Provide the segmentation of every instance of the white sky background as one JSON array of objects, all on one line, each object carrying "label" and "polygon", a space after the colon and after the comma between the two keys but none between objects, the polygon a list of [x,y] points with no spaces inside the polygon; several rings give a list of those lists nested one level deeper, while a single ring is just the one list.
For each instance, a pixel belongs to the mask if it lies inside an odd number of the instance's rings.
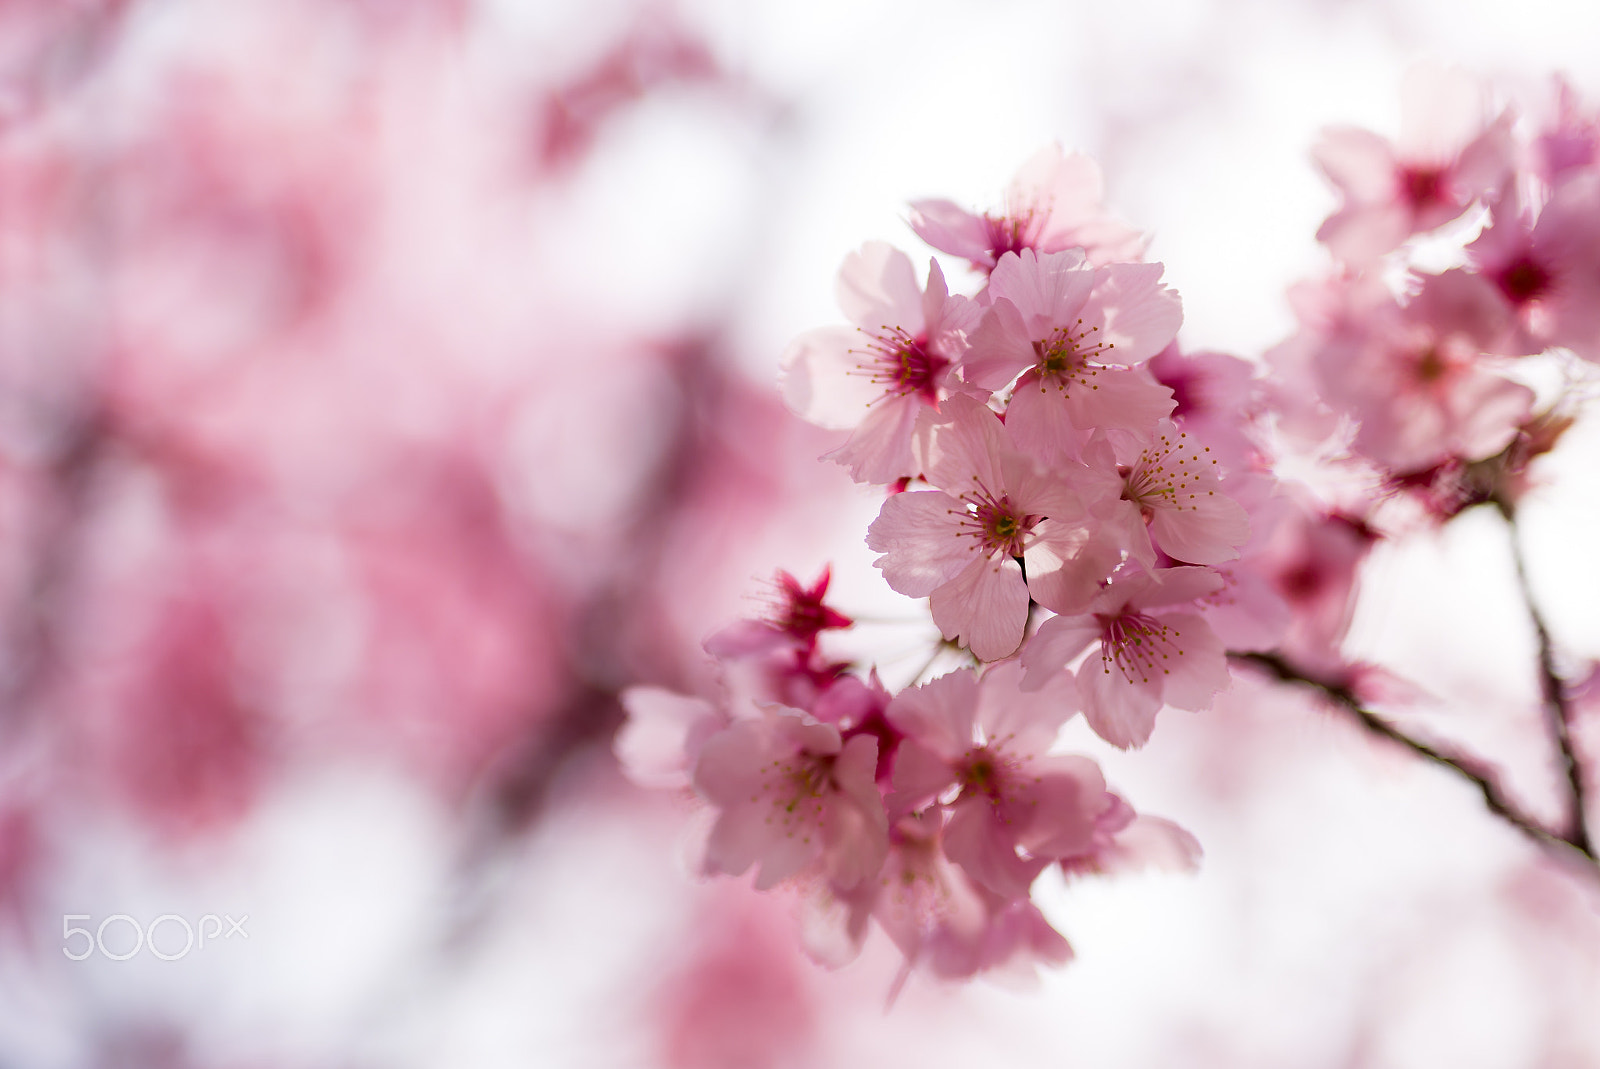
[{"label": "white sky background", "polygon": [[[763,378],[796,332],[838,319],[831,292],[839,260],[865,239],[886,239],[925,257],[902,219],[906,200],[926,195],[991,206],[1017,166],[1051,139],[1100,158],[1114,209],[1155,236],[1150,252],[1185,299],[1184,344],[1256,356],[1292,327],[1283,288],[1324,263],[1311,235],[1334,203],[1307,158],[1319,126],[1336,121],[1396,132],[1399,80],[1408,62],[1425,56],[1534,88],[1563,69],[1590,101],[1600,99],[1600,3],[1364,2],[1069,3],[853,0],[810,4],[728,0],[681,5],[730,64],[793,106],[769,143],[692,97],[654,101],[606,132],[556,235],[573,298],[654,324],[697,322],[731,290],[739,296],[731,347]],[[1139,808],[1176,819],[1199,834],[1209,858],[1197,878],[1141,877],[1047,893],[1048,910],[1075,944],[1080,960],[1029,993],[978,985],[955,994],[915,980],[892,1015],[878,1012],[889,971],[879,954],[839,977],[817,973],[811,986],[838,1017],[818,1066],[1514,1066],[1600,1064],[1600,930],[1594,904],[1485,814],[1471,790],[1397,756],[1375,752],[1288,696],[1250,702],[1248,691],[1212,714],[1166,713],[1148,751],[1114,755],[1073,733]],[[441,964],[427,936],[450,901],[452,846],[432,800],[385,774],[336,768],[283,786],[223,867],[149,861],[126,828],[82,828],[56,895],[93,915],[238,909],[253,914],[252,945],[185,971],[90,962],[37,990],[28,968],[0,963],[0,1066],[94,1065],[95,1022],[182,1017],[201,1036],[194,1060],[222,1065],[319,1065],[621,1067],[649,1064],[638,991],[691,918],[698,890],[677,863],[679,823],[575,792],[497,876],[485,926],[472,949]],[[1492,712],[1532,694],[1499,536],[1481,515],[1432,544],[1401,547],[1375,564],[1356,639],[1360,652],[1400,668],[1413,658],[1436,690],[1480,696]],[[1595,553],[1579,553],[1600,514],[1592,427],[1548,469],[1557,488],[1529,509],[1535,579],[1571,652],[1600,657]],[[500,0],[503,33],[483,48],[484,62],[577,65],[605,42],[609,4]],[[874,508],[863,496],[843,508],[836,541],[771,561],[799,571],[836,559],[849,605],[905,610],[879,581],[859,540]],[[1221,724],[1239,731],[1240,746],[1271,750],[1230,793],[1207,781],[1207,755],[1231,744]],[[1507,904],[1532,898],[1576,918],[1567,946]],[[1467,731],[1515,746],[1469,716]]]}]

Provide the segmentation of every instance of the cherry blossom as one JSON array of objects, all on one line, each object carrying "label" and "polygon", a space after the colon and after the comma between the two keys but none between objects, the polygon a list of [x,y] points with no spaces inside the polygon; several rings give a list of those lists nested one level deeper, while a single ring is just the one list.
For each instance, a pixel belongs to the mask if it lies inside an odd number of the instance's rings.
[{"label": "cherry blossom", "polygon": [[788,406],[807,420],[829,428],[853,430],[850,439],[831,455],[859,481],[882,484],[916,473],[911,453],[911,430],[922,408],[936,405],[956,383],[956,372],[966,348],[965,333],[976,326],[980,308],[965,297],[949,294],[937,261],[930,261],[926,290],[918,288],[910,258],[887,244],[872,241],[847,258],[839,273],[838,301],[855,328],[824,328],[801,335],[783,356],[783,393]]},{"label": "cherry blossom", "polygon": [[1587,108],[1565,76],[1557,75],[1554,79],[1553,114],[1548,115],[1532,145],[1532,169],[1550,186],[1558,186],[1565,177],[1582,174],[1600,162],[1600,116],[1591,108]]},{"label": "cherry blossom", "polygon": [[1098,426],[1142,431],[1173,409],[1171,392],[1134,368],[1170,343],[1183,318],[1178,296],[1160,283],[1161,264],[1112,264],[1098,269],[1089,265],[1081,251],[1073,250],[1041,256],[1026,250],[1003,255],[990,278],[991,305],[973,335],[962,375],[984,389],[999,390],[1017,378],[1007,416],[1022,446],[1044,456],[1073,454],[1073,431],[1086,432]]},{"label": "cherry blossom", "polygon": [[1555,191],[1534,222],[1516,195],[1505,196],[1492,210],[1492,223],[1468,249],[1492,299],[1499,296],[1520,329],[1490,340],[1491,351],[1518,355],[1536,353],[1549,346],[1564,346],[1588,360],[1600,362],[1600,307],[1592,296],[1600,287],[1600,173],[1590,170],[1573,176]]},{"label": "cherry blossom", "polygon": [[1110,217],[1102,207],[1103,179],[1098,163],[1081,153],[1065,154],[1058,144],[1042,149],[1018,172],[1007,191],[1004,208],[997,214],[975,214],[945,199],[922,199],[911,204],[910,224],[915,232],[933,248],[965,258],[978,270],[992,271],[1004,254],[1029,249],[1043,254],[1081,247],[1092,264],[1140,259],[1145,242],[1138,232]]},{"label": "cherry blossom", "polygon": [[720,810],[707,845],[707,870],[735,876],[758,864],[756,889],[768,889],[817,861],[833,883],[848,888],[877,873],[887,849],[886,816],[875,782],[877,740],[863,733],[842,741],[838,728],[815,721],[796,710],[775,709],[768,715],[738,720],[705,741],[695,761],[692,778],[697,791]]},{"label": "cherry blossom", "polygon": [[1362,266],[1395,248],[1414,234],[1429,231],[1460,216],[1474,200],[1491,198],[1506,182],[1513,168],[1512,117],[1508,111],[1486,121],[1479,85],[1461,72],[1418,66],[1407,77],[1402,88],[1401,134],[1398,144],[1359,127],[1335,127],[1326,130],[1312,152],[1316,163],[1341,195],[1341,207],[1323,223],[1316,235],[1341,261]]},{"label": "cherry blossom", "polygon": [[1106,507],[1107,518],[1124,532],[1125,544],[1136,559],[1153,567],[1155,547],[1174,560],[1195,564],[1216,564],[1236,558],[1249,535],[1249,520],[1243,508],[1224,491],[1217,461],[1210,449],[1168,420],[1160,420],[1148,438],[1124,437],[1123,447],[1115,452],[1106,438],[1097,436],[1085,458],[1094,466],[1105,468],[1114,465],[1120,481],[1120,497]]},{"label": "cherry blossom", "polygon": [[939,421],[924,417],[921,427],[925,476],[937,490],[900,493],[889,498],[868,531],[867,546],[881,554],[876,563],[893,589],[913,597],[930,597],[933,616],[946,638],[966,644],[983,661],[1013,654],[1022,641],[1030,594],[1044,604],[1070,606],[1090,597],[1097,582],[1117,561],[1116,546],[1093,535],[1082,500],[1063,481],[1051,478],[1015,446],[997,416],[980,402],[958,395],[950,399]]},{"label": "cherry blossom", "polygon": [[1360,421],[1353,448],[1387,467],[1402,472],[1424,469],[1452,457],[1477,461],[1503,450],[1530,409],[1533,391],[1507,378],[1482,354],[1502,336],[1509,323],[1483,280],[1458,270],[1424,279],[1420,291],[1403,306],[1376,280],[1353,281],[1340,290],[1341,302],[1312,357],[1323,397]]},{"label": "cherry blossom", "polygon": [[1075,855],[1091,845],[1099,816],[1114,803],[1097,766],[1087,758],[1047,755],[1061,724],[1077,711],[1071,677],[1061,676],[1031,694],[1020,690],[1021,668],[1013,661],[991,667],[980,680],[971,669],[957,671],[896,695],[887,717],[905,733],[895,768],[890,805],[897,812],[910,812],[946,795],[953,787],[960,792],[945,804],[950,816],[943,833],[944,852],[979,884],[1009,899],[1025,896],[1032,881],[1050,860]]},{"label": "cherry blossom", "polygon": [[1120,575],[1083,613],[1047,619],[1023,651],[1027,687],[1040,688],[1097,641],[1100,656],[1091,655],[1076,672],[1083,713],[1096,734],[1122,748],[1141,746],[1150,738],[1156,715],[1164,703],[1195,711],[1208,708],[1217,693],[1228,686],[1230,679],[1222,645],[1196,610],[1195,600],[1219,589],[1220,581],[1213,571],[1195,566]]},{"label": "cherry blossom", "polygon": [[729,671],[739,674],[739,687],[757,698],[808,709],[838,676],[846,665],[829,662],[818,653],[818,638],[822,631],[850,628],[853,621],[824,602],[832,572],[826,566],[808,588],[783,570],[776,573],[776,599],[763,617],[740,620],[706,638],[705,649]]}]

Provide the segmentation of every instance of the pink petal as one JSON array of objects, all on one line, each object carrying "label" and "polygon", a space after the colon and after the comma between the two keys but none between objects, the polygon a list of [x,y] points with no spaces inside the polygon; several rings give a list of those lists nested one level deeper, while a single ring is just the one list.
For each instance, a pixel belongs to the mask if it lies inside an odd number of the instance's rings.
[{"label": "pink petal", "polygon": [[891,483],[900,478],[917,474],[917,466],[913,456],[912,437],[917,418],[926,406],[916,395],[886,396],[868,411],[866,417],[844,444],[823,457],[845,466],[855,481],[880,485]]},{"label": "pink petal", "polygon": [[681,787],[690,785],[689,770],[692,758],[687,746],[697,725],[716,723],[722,718],[710,703],[654,687],[629,687],[620,698],[628,718],[617,734],[613,749],[629,779],[645,787]]},{"label": "pink petal", "polygon": [[848,429],[856,427],[871,411],[870,406],[885,396],[885,387],[860,370],[868,362],[860,349],[868,341],[859,330],[843,327],[828,327],[806,332],[792,342],[782,357],[780,387],[786,406],[806,421],[830,429]]},{"label": "pink petal", "polygon": [[1156,716],[1162,705],[1158,683],[1131,681],[1114,669],[1103,666],[1099,658],[1092,656],[1078,669],[1077,680],[1085,718],[1096,733],[1107,742],[1124,749],[1142,746],[1152,733]]},{"label": "pink petal", "polygon": [[759,778],[759,771],[773,755],[768,739],[769,727],[758,721],[738,721],[709,738],[702,747],[693,767],[694,788],[706,799],[719,807],[748,803],[751,785]]},{"label": "pink petal", "polygon": [[1043,861],[1024,861],[1018,857],[1010,830],[995,815],[987,799],[964,798],[951,807],[951,817],[944,830],[943,844],[946,855],[979,884],[1006,898],[1025,898],[1033,880],[1045,865]]},{"label": "pink petal", "polygon": [[1020,661],[1027,674],[1022,686],[1029,690],[1040,690],[1067,665],[1099,638],[1100,628],[1091,615],[1073,616],[1054,616],[1042,624],[1024,648]]},{"label": "pink petal", "polygon": [[1034,600],[1055,612],[1068,614],[1080,611],[1096,596],[1102,582],[1119,563],[1121,551],[1118,545],[1106,537],[1105,527],[1092,521],[1065,521],[1047,520],[1034,529],[1035,538],[1024,551],[1027,573],[1027,586]]},{"label": "pink petal", "polygon": [[1003,299],[1009,301],[1021,316],[1031,340],[1044,339],[1057,327],[1071,324],[1079,317],[1097,282],[1097,271],[1088,265],[1082,249],[1072,249],[1040,256],[1029,248],[1019,252],[1008,252],[1001,256],[990,276],[989,291],[996,302]]},{"label": "pink petal", "polygon": [[1195,711],[1209,708],[1216,694],[1230,686],[1232,682],[1224,649],[1220,641],[1200,616],[1188,613],[1161,616],[1161,622],[1173,630],[1173,642],[1183,654],[1168,661],[1168,674],[1163,677],[1162,696],[1166,703],[1178,708]]},{"label": "pink petal", "polygon": [[1094,292],[1083,312],[1084,326],[1100,328],[1096,341],[1110,347],[1096,358],[1101,362],[1131,366],[1148,360],[1172,342],[1183,320],[1181,300],[1177,292],[1160,283],[1164,265],[1158,263],[1111,264],[1096,270]]},{"label": "pink petal", "polygon": [[1069,872],[1088,871],[1106,875],[1115,875],[1154,869],[1162,871],[1191,873],[1198,870],[1203,852],[1198,840],[1189,832],[1169,820],[1140,814],[1128,827],[1117,833],[1112,842],[1082,859],[1083,864],[1074,864],[1074,858],[1063,863]]},{"label": "pink petal", "polygon": [[1008,754],[1041,755],[1053,744],[1062,725],[1079,711],[1075,684],[1070,674],[1058,674],[1046,681],[1044,686],[1022,690],[1023,666],[1016,661],[1005,661],[991,666],[984,674],[978,698],[977,722],[985,739],[1001,743]]},{"label": "pink petal", "polygon": [[1156,383],[1140,370],[1103,367],[1095,369],[1088,388],[1077,386],[1063,394],[1071,422],[1078,427],[1103,427],[1145,432],[1159,420],[1168,417],[1175,405],[1174,395],[1168,387]]},{"label": "pink petal", "polygon": [[1154,581],[1141,588],[1137,594],[1129,597],[1126,604],[1141,609],[1187,604],[1221,590],[1225,582],[1216,570],[1208,567],[1175,567],[1157,570],[1149,576]]},{"label": "pink petal", "polygon": [[946,199],[926,199],[912,202],[909,221],[913,231],[933,248],[985,265],[992,263],[990,252],[988,227],[982,216],[973,213]]},{"label": "pink petal", "polygon": [[1281,643],[1290,622],[1290,611],[1287,603],[1253,561],[1246,560],[1217,569],[1226,584],[1217,594],[1211,595],[1201,607],[1202,615],[1227,650],[1270,650]]},{"label": "pink petal", "polygon": [[1097,828],[1097,818],[1106,805],[1106,784],[1098,766],[1086,757],[1057,756],[1034,761],[1029,770],[1034,780],[1002,807],[1002,812],[1015,824],[1027,823],[1018,836],[1019,845],[1035,857],[1060,858],[1083,852],[1091,845]]},{"label": "pink petal", "polygon": [[1036,357],[1033,348],[1033,336],[1019,311],[1010,301],[1002,298],[993,302],[969,337],[970,347],[963,361],[961,374],[966,381],[987,390],[997,390],[1008,384],[1020,373],[1035,363]]},{"label": "pink petal", "polygon": [[1175,508],[1157,508],[1152,511],[1150,531],[1159,547],[1174,559],[1193,564],[1215,564],[1238,558],[1240,548],[1249,540],[1250,528],[1248,516],[1241,506],[1219,489],[1208,488],[1202,482],[1184,491]]},{"label": "pink petal", "polygon": [[1325,221],[1316,233],[1317,240],[1325,244],[1335,257],[1348,264],[1360,266],[1366,265],[1399,246],[1413,231],[1413,218],[1409,207],[1396,202],[1381,202],[1372,204],[1350,203]]},{"label": "pink petal", "polygon": [[999,560],[979,560],[930,595],[930,606],[934,620],[946,639],[968,647],[974,656],[983,661],[998,660],[1016,651],[1023,638],[1029,597],[1020,567],[1014,559],[1006,558]]},{"label": "pink petal", "polygon": [[[948,673],[922,685],[906,688],[891,701],[886,711],[887,718],[914,740],[946,760],[953,759],[969,749],[974,742],[978,689],[976,673],[970,668]],[[894,782],[899,787],[901,774],[897,763]]]},{"label": "pink petal", "polygon": [[838,303],[852,323],[869,330],[898,326],[914,336],[924,330],[922,291],[917,282],[912,262],[906,254],[884,242],[869,242],[847,257],[839,273],[836,289]]},{"label": "pink petal", "polygon": [[1075,459],[1081,451],[1087,431],[1074,426],[1064,392],[1040,381],[1036,373],[1029,371],[1018,382],[1006,410],[1006,426],[1018,448],[1047,463],[1065,459]]},{"label": "pink petal", "polygon": [[1390,141],[1368,130],[1343,126],[1325,128],[1312,150],[1313,160],[1332,184],[1351,201],[1367,203],[1387,200],[1392,195],[1398,164]]},{"label": "pink petal", "polygon": [[[903,740],[895,752],[892,780],[893,790],[887,801],[888,807],[897,818],[924,807],[956,782],[957,776],[950,762],[912,739]],[[971,746],[970,737],[962,745],[963,750]]]},{"label": "pink petal", "polygon": [[926,434],[919,434],[917,441],[922,449],[922,472],[932,484],[958,495],[971,490],[974,484],[998,493],[1004,486],[999,457],[1010,445],[999,417],[983,403],[966,394],[956,394],[946,399],[937,418],[930,411],[923,416]]},{"label": "pink petal", "polygon": [[882,554],[875,562],[892,589],[911,597],[926,597],[982,560],[975,539],[961,537],[961,504],[947,494],[934,491],[914,491],[894,495],[885,500],[878,518],[868,527],[867,547]]}]

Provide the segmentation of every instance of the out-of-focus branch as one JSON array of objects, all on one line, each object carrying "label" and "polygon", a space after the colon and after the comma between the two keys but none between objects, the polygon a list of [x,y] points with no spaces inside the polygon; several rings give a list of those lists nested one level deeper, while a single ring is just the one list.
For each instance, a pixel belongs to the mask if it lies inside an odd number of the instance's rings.
[{"label": "out-of-focus branch", "polygon": [[1479,759],[1469,755],[1451,752],[1442,746],[1415,738],[1367,708],[1347,683],[1318,677],[1275,653],[1229,652],[1232,663],[1252,666],[1265,672],[1281,682],[1297,684],[1319,691],[1335,705],[1348,713],[1370,732],[1398,744],[1462,777],[1477,788],[1490,812],[1505,821],[1542,846],[1570,856],[1575,851],[1600,873],[1600,860],[1582,829],[1565,835],[1552,832],[1502,793],[1489,767]]},{"label": "out-of-focus branch", "polygon": [[1562,681],[1555,668],[1553,647],[1548,627],[1534,599],[1529,581],[1514,509],[1500,501],[1499,508],[1507,523],[1520,594],[1536,634],[1538,649],[1538,664],[1543,704],[1552,739],[1556,747],[1566,780],[1571,807],[1569,832],[1562,838],[1591,858],[1596,857],[1593,839],[1588,828],[1585,771],[1574,745],[1572,735],[1574,712]]}]

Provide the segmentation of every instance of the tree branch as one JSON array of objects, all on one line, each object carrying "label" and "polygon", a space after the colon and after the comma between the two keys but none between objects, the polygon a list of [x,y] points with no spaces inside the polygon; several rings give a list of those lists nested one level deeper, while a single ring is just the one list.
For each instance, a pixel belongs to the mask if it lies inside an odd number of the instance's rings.
[{"label": "tree branch", "polygon": [[1571,814],[1569,829],[1563,838],[1581,852],[1592,858],[1596,856],[1594,842],[1588,826],[1586,788],[1584,770],[1572,740],[1574,713],[1566,694],[1563,682],[1555,669],[1553,646],[1548,627],[1534,600],[1520,543],[1520,532],[1513,509],[1501,502],[1498,507],[1507,524],[1520,595],[1535,631],[1538,647],[1538,663],[1543,705],[1551,736],[1559,755],[1570,798]]},{"label": "tree branch", "polygon": [[1281,682],[1297,684],[1319,691],[1334,704],[1352,715],[1365,729],[1450,770],[1477,787],[1488,810],[1543,847],[1568,855],[1575,852],[1600,872],[1600,861],[1587,837],[1581,834],[1559,835],[1549,830],[1504,795],[1487,767],[1476,758],[1449,752],[1440,746],[1414,738],[1364,706],[1360,699],[1346,683],[1317,677],[1275,653],[1229,652],[1229,661],[1258,668]]}]

